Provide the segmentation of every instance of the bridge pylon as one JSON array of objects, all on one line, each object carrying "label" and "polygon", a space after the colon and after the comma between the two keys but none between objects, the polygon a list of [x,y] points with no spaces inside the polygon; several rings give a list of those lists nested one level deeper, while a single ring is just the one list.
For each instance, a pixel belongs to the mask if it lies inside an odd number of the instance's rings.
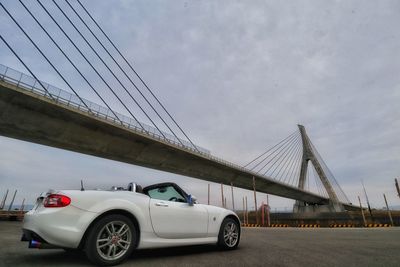
[{"label": "bridge pylon", "polygon": [[318,159],[314,151],[309,138],[303,125],[298,125],[302,140],[303,152],[301,161],[301,165],[299,181],[298,187],[304,190],[306,182],[307,175],[307,171],[309,162],[313,164],[314,168],[326,191],[329,197],[329,204],[325,204],[309,203],[302,201],[296,200],[293,210],[295,212],[301,213],[302,212],[338,212],[345,211],[344,205],[340,203],[339,199],[332,186],[328,178],[324,169]]}]

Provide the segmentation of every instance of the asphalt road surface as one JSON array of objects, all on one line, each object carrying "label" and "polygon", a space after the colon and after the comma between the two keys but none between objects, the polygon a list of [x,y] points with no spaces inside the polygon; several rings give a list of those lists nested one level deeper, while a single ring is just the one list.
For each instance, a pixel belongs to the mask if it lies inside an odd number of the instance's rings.
[{"label": "asphalt road surface", "polygon": [[[236,251],[221,251],[212,245],[177,248],[143,250],[134,252],[131,258],[119,266],[160,266],[164,267],[173,266],[274,266],[342,266],[346,267],[357,266],[380,266],[384,267],[395,266],[400,266],[400,228],[375,228],[371,229],[343,228],[320,228],[314,229],[292,228],[243,228],[241,243]],[[84,255],[79,253],[69,253],[57,249],[49,250],[27,249],[27,242],[20,242],[21,230],[21,222],[0,222],[0,266],[90,266]]]}]

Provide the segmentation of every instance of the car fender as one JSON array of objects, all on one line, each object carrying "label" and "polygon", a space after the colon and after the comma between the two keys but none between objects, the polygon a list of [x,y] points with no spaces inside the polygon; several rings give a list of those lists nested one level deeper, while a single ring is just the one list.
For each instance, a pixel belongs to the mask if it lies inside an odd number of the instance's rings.
[{"label": "car fender", "polygon": [[149,204],[150,198],[145,195],[132,192],[106,192],[102,191],[70,192],[64,191],[64,193],[70,196],[72,200],[71,205],[86,211],[98,214],[87,224],[86,229],[95,220],[104,213],[114,210],[123,210],[133,215],[136,219],[139,225],[139,230],[147,232],[153,231],[150,224]]},{"label": "car fender", "polygon": [[136,219],[139,225],[139,229],[138,230],[147,232],[152,230],[151,225],[148,223],[150,219],[148,207],[148,202],[145,208],[142,206],[135,203],[130,202],[126,200],[116,199],[108,199],[91,207],[89,211],[96,212],[100,216],[105,213],[107,213],[113,210],[123,210],[133,215]]},{"label": "car fender", "polygon": [[218,236],[222,222],[226,217],[231,216],[235,217],[238,221],[240,226],[240,220],[238,216],[232,211],[227,209],[214,206],[207,205],[203,205],[207,207],[209,215],[209,221],[208,236]]}]

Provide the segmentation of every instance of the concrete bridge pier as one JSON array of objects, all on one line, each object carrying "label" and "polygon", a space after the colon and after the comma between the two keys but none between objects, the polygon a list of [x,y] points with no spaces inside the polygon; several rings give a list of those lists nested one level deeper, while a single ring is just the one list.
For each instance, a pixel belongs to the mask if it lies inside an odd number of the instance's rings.
[{"label": "concrete bridge pier", "polygon": [[344,206],[339,203],[335,203],[332,201],[329,202],[329,204],[314,204],[300,201],[296,201],[293,208],[293,212],[296,213],[304,213],[313,212],[317,213],[324,212],[341,212],[345,211],[345,210]]}]

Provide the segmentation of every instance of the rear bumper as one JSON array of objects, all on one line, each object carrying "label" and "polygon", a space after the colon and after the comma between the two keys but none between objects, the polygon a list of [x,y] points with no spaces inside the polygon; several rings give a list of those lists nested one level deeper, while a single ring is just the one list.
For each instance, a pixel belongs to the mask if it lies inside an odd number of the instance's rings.
[{"label": "rear bumper", "polygon": [[29,230],[23,229],[23,234],[21,238],[21,241],[25,241],[29,242],[29,243],[28,247],[31,248],[48,249],[61,248],[50,244],[41,237],[34,232]]},{"label": "rear bumper", "polygon": [[61,208],[46,208],[40,207],[36,210],[32,210],[25,214],[23,226],[23,239],[32,240],[50,244],[54,246],[66,248],[77,248],[87,228],[97,215],[97,213],[82,210],[72,206]]}]

